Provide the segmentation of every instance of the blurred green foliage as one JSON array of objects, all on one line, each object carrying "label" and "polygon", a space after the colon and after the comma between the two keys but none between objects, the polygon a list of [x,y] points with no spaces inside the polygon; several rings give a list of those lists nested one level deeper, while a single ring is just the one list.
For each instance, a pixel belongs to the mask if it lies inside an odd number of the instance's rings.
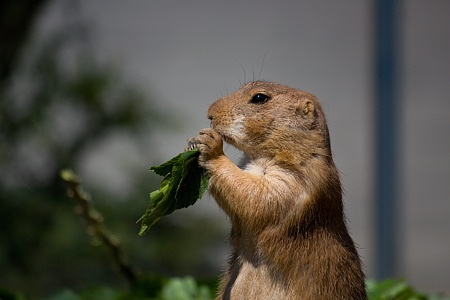
[{"label": "blurred green foliage", "polygon": [[[30,13],[25,0],[22,4],[8,0],[1,3],[0,36],[2,42],[11,35],[9,29],[19,36],[7,43],[0,43],[0,260],[0,286],[9,290],[20,291],[33,297],[54,294],[65,286],[75,289],[104,284],[124,289],[127,282],[115,274],[110,255],[95,238],[87,236],[81,229],[84,223],[73,213],[73,203],[67,198],[57,172],[64,167],[82,169],[89,157],[104,156],[101,145],[109,145],[113,139],[129,144],[141,155],[139,165],[132,165],[113,156],[104,158],[108,165],[115,164],[119,177],[126,177],[130,187],[119,196],[108,190],[108,183],[101,180],[93,181],[90,174],[85,174],[96,201],[96,206],[103,214],[107,225],[122,238],[122,244],[133,263],[140,269],[166,275],[217,276],[217,266],[205,258],[222,242],[223,236],[216,234],[223,229],[209,220],[198,218],[180,224],[169,218],[163,221],[145,238],[138,237],[139,227],[136,222],[146,208],[148,201],[147,193],[156,188],[159,179],[146,171],[153,161],[161,161],[157,156],[157,145],[149,151],[149,141],[155,138],[154,133],[167,128],[176,129],[175,119],[158,109],[152,96],[125,80],[113,62],[101,61],[93,55],[89,42],[90,28],[82,21],[73,23],[73,11],[68,6],[66,18],[72,23],[63,24],[53,32],[35,33],[32,29],[44,5],[55,1],[36,1],[36,5]],[[183,254],[179,250],[179,244],[183,244]],[[5,293],[0,299],[8,299]],[[205,227],[205,221],[212,224]]]}]

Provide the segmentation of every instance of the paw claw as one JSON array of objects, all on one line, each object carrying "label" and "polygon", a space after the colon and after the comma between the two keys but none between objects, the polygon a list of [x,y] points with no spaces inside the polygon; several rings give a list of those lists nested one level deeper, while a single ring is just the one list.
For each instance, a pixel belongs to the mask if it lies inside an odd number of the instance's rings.
[{"label": "paw claw", "polygon": [[195,149],[198,148],[198,142],[196,138],[191,138],[189,139],[188,139],[187,143],[188,143],[184,150],[186,151],[190,151]]}]

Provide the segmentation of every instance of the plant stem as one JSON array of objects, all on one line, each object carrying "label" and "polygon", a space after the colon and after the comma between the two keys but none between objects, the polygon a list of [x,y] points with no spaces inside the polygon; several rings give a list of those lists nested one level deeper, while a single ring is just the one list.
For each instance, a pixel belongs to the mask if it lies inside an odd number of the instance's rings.
[{"label": "plant stem", "polygon": [[67,194],[70,198],[74,199],[77,204],[77,211],[86,222],[88,233],[101,241],[109,250],[112,256],[113,261],[118,268],[119,273],[125,278],[131,286],[136,281],[137,276],[133,268],[126,262],[122,247],[121,246],[121,242],[116,236],[109,232],[104,224],[103,216],[98,211],[93,208],[90,195],[83,190],[81,186],[81,180],[70,170],[65,169],[60,172],[60,176],[67,186]]}]

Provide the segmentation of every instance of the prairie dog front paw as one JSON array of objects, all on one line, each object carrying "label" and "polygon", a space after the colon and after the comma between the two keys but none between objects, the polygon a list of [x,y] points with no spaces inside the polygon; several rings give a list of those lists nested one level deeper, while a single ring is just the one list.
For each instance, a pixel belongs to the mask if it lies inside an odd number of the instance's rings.
[{"label": "prairie dog front paw", "polygon": [[223,141],[220,135],[214,129],[210,128],[205,128],[207,129],[202,129],[197,137],[188,139],[188,144],[185,149],[186,151],[191,150],[198,148],[200,152],[199,161],[200,166],[207,167],[207,162],[216,158],[224,154],[223,149]]}]

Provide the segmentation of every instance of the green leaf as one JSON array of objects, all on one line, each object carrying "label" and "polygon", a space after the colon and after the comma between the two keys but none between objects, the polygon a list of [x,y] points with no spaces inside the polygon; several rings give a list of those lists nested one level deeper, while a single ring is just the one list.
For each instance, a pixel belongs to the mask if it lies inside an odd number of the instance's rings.
[{"label": "green leaf", "polygon": [[429,299],[426,295],[420,294],[415,291],[403,281],[391,279],[387,279],[379,282],[367,281],[367,285],[368,299],[371,300],[425,300]]},{"label": "green leaf", "polygon": [[164,163],[159,166],[150,167],[150,171],[164,177],[160,184],[160,188],[150,193],[150,201],[147,209],[143,216],[137,221],[142,223],[139,235],[145,234],[162,216],[167,215],[178,209],[185,208],[194,204],[197,200],[201,198],[208,188],[208,180],[203,169],[198,164],[199,151],[196,149],[184,152]]},{"label": "green leaf", "polygon": [[186,277],[184,278],[174,278],[169,281],[163,288],[161,294],[160,299],[165,300],[206,300],[213,299],[210,290],[205,286],[199,286],[195,280],[191,277]]}]

